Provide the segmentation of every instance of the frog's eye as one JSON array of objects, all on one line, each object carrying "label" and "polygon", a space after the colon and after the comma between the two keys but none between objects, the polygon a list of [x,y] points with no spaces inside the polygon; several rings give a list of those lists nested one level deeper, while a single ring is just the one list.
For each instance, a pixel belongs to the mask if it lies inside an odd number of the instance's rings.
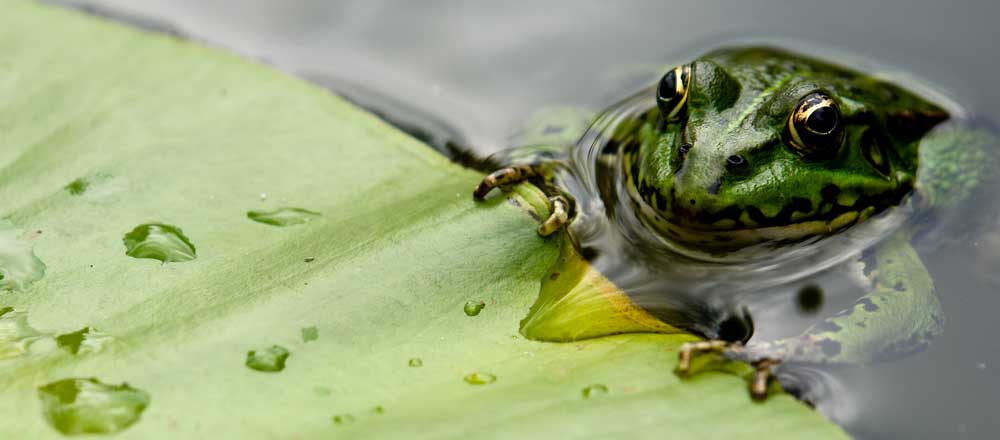
[{"label": "frog's eye", "polygon": [[666,73],[659,83],[657,94],[657,103],[662,115],[667,122],[673,122],[682,118],[687,103],[691,73],[690,67],[686,65],[679,66]]},{"label": "frog's eye", "polygon": [[827,157],[834,154],[839,148],[843,140],[844,132],[841,125],[839,108],[836,102],[829,96],[821,92],[815,92],[803,97],[790,116],[787,124],[786,141],[789,146],[798,153],[806,157],[815,158]]}]

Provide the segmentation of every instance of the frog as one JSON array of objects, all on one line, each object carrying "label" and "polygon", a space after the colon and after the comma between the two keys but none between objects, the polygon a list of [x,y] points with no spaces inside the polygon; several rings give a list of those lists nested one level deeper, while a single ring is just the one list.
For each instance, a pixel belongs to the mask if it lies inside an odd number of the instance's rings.
[{"label": "frog", "polygon": [[942,332],[945,319],[933,280],[912,242],[921,235],[921,217],[955,215],[988,178],[988,150],[996,143],[993,130],[967,122],[963,112],[876,74],[824,60],[819,56],[770,46],[720,48],[669,69],[654,82],[595,116],[564,109],[528,128],[533,142],[492,155],[472,196],[485,201],[495,188],[505,191],[520,183],[533,184],[545,193],[551,212],[537,227],[538,236],[572,235],[573,226],[596,216],[634,218],[632,235],[641,235],[645,243],[707,264],[720,265],[761,260],[796,266],[806,276],[808,266],[825,267],[842,263],[857,277],[862,293],[848,309],[824,318],[797,335],[769,341],[750,341],[754,325],[735,326],[738,331],[686,327],[703,339],[685,344],[678,349],[677,375],[693,375],[693,358],[710,352],[753,366],[748,390],[754,399],[765,399],[778,364],[860,365],[908,355],[924,348]]}]

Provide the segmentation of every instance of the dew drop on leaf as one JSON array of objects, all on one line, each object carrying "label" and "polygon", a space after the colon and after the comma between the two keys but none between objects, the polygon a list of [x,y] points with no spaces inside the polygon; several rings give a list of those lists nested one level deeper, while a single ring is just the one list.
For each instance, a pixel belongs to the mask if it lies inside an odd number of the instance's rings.
[{"label": "dew drop on leaf", "polygon": [[476,372],[465,376],[464,379],[467,383],[474,385],[483,385],[492,383],[496,381],[497,377],[493,374]]},{"label": "dew drop on leaf", "polygon": [[464,306],[464,313],[468,316],[476,316],[485,308],[486,304],[482,301],[468,301]]},{"label": "dew drop on leaf", "polygon": [[266,372],[281,372],[285,367],[286,361],[290,354],[287,349],[277,345],[274,345],[268,348],[260,350],[252,350],[248,352],[245,364],[248,368],[259,371]]},{"label": "dew drop on leaf", "polygon": [[301,335],[303,342],[308,342],[317,340],[319,336],[318,328],[315,326],[308,326],[310,327],[305,327],[301,329]]},{"label": "dew drop on leaf", "polygon": [[247,212],[247,217],[252,220],[261,223],[281,227],[297,225],[306,223],[320,216],[319,213],[300,208],[293,208],[288,207],[277,209],[273,211],[251,211]]},{"label": "dew drop on leaf", "polygon": [[332,416],[333,423],[340,425],[351,423],[355,421],[355,419],[352,415],[348,414],[341,414]]},{"label": "dew drop on leaf", "polygon": [[594,384],[583,388],[582,393],[583,398],[586,399],[596,396],[600,395],[607,394],[609,390],[607,386],[602,384]]},{"label": "dew drop on leaf", "polygon": [[31,284],[41,279],[44,275],[46,266],[35,254],[32,244],[20,238],[20,231],[13,224],[0,219],[0,292],[7,291],[16,291],[23,290]]},{"label": "dew drop on leaf", "polygon": [[50,425],[64,435],[97,434],[110,434],[124,430],[139,420],[140,416],[150,402],[150,395],[145,391],[132,387],[125,383],[118,385],[105,384],[94,378],[69,378],[46,384],[38,389],[38,395],[42,402],[43,414]]},{"label": "dew drop on leaf", "polygon": [[154,223],[139,225],[124,236],[123,241],[126,248],[126,255],[136,258],[145,258],[158,260],[165,263],[172,262],[184,262],[196,259],[195,245],[185,236],[180,228],[171,225]]},{"label": "dew drop on leaf", "polygon": [[0,307],[0,360],[9,359],[21,356],[29,352],[30,346],[35,342],[49,336],[40,332],[29,326],[26,312],[17,310],[12,307]]},{"label": "dew drop on leaf", "polygon": [[105,343],[111,339],[110,337],[89,327],[85,327],[77,331],[63,334],[55,336],[56,345],[71,354],[75,355],[100,351],[103,347]]}]

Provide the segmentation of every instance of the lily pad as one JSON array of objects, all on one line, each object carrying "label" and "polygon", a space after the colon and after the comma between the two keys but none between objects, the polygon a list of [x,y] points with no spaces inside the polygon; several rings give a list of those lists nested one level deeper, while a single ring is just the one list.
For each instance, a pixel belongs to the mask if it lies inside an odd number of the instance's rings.
[{"label": "lily pad", "polygon": [[[47,268],[41,278],[0,293],[0,309],[30,328],[65,334],[96,327],[108,337],[101,350],[73,353],[45,340],[0,361],[0,438],[61,438],[113,419],[117,438],[762,438],[844,437],[838,428],[786,394],[753,404],[741,377],[711,371],[683,381],[672,373],[678,345],[695,338],[681,334],[628,334],[567,343],[531,341],[520,334],[520,322],[536,302],[541,282],[560,255],[561,239],[537,237],[534,220],[502,197],[477,205],[469,194],[480,175],[452,164],[415,140],[316,87],[237,56],[167,36],[154,35],[34,2],[7,2],[0,17],[0,216],[24,231],[45,231],[31,238],[33,253]],[[122,233],[155,219],[167,220],[197,242],[198,256],[179,264],[157,264],[122,253]],[[130,418],[117,419],[97,405],[74,408],[72,424],[55,407],[54,383],[129,391]],[[272,211],[287,206],[307,206],[319,215],[293,228],[266,228],[245,218],[248,211]],[[116,176],[115,196],[97,204],[66,189],[67,182],[93,175]],[[248,351],[277,346],[292,354],[283,370],[264,374],[244,366]],[[463,310],[468,301],[485,303],[484,311],[472,319]],[[303,338],[302,328],[315,327],[321,339]]]}]

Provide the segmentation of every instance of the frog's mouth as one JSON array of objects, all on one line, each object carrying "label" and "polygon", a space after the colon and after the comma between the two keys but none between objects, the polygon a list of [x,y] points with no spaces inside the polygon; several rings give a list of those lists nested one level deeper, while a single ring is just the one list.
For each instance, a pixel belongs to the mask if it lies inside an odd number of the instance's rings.
[{"label": "frog's mouth", "polygon": [[653,188],[644,185],[638,189],[630,178],[626,188],[639,219],[643,224],[671,242],[701,251],[716,254],[725,253],[760,244],[776,247],[800,242],[814,237],[830,235],[848,228],[901,203],[912,190],[910,186],[902,186],[895,190],[881,195],[857,197],[850,205],[839,204],[835,193],[840,189],[831,185],[825,192],[829,193],[816,198],[821,202],[815,204],[804,198],[794,198],[777,213],[770,217],[764,214],[755,206],[730,205],[713,211],[687,209],[673,197],[661,194]]}]

